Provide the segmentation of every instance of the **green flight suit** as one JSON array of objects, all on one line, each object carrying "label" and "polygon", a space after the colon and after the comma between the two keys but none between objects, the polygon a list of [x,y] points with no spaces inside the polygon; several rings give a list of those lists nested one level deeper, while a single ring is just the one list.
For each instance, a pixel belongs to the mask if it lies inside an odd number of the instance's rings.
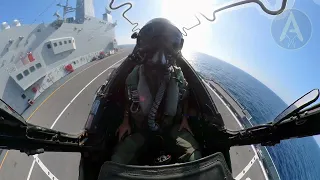
[{"label": "green flight suit", "polygon": [[[117,145],[114,150],[114,153],[111,158],[112,161],[123,164],[128,164],[132,163],[141,152],[140,151],[142,147],[147,141],[147,136],[140,132],[142,129],[147,127],[142,127],[141,124],[145,119],[141,114],[132,115],[135,127],[133,133],[126,137],[121,141]],[[179,155],[178,160],[180,162],[186,162],[195,160],[201,158],[201,153],[199,149],[199,145],[198,144],[191,133],[184,129],[180,131],[179,130],[180,125],[181,117],[179,117],[179,113],[181,112],[181,108],[178,108],[177,112],[178,122],[173,122],[173,118],[168,118],[171,123],[168,123],[169,130],[170,136],[175,142],[175,146],[171,148],[175,151],[179,151]],[[149,83],[150,81],[149,87],[157,86],[157,78],[153,78],[149,75]],[[186,83],[181,70],[178,78],[186,85]],[[127,79],[131,77],[136,76],[135,72],[131,72]],[[152,94],[156,94],[156,88],[150,88]],[[160,105],[158,112],[162,112],[163,106]],[[167,120],[162,114],[162,122]]]}]

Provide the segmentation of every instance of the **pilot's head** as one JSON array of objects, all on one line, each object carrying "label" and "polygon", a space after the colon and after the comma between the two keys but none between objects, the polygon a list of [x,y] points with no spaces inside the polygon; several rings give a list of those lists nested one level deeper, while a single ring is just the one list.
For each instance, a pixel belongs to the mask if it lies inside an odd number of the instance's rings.
[{"label": "pilot's head", "polygon": [[175,61],[174,57],[176,57],[180,52],[183,46],[184,40],[182,35],[179,29],[175,26],[168,20],[163,18],[155,18],[150,21],[144,25],[138,34],[137,39],[137,45],[139,48],[146,49],[146,54],[147,58],[145,62],[145,65],[153,69],[161,69],[168,66],[173,65]]}]

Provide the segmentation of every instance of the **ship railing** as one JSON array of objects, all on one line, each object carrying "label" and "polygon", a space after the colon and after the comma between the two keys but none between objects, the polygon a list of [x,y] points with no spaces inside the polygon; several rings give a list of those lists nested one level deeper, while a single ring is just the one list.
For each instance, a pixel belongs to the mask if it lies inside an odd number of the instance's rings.
[{"label": "ship railing", "polygon": [[[209,80],[215,83],[226,92],[227,92],[227,93],[230,97],[240,108],[248,120],[250,120],[252,117],[250,114],[237,99],[228,91],[221,85],[216,80],[212,79]],[[203,77],[202,75],[199,76]]]},{"label": "ship railing", "polygon": [[210,81],[213,81],[215,83],[225,91],[227,92],[230,97],[234,100],[241,109],[245,109],[241,103],[230,93],[229,94],[229,90],[228,92],[221,84],[220,86],[220,82],[219,84],[216,80],[213,79],[210,79]]},{"label": "ship railing", "polygon": [[[218,85],[222,90],[226,92],[235,103],[239,106],[243,113],[244,113],[245,117],[243,117],[239,116],[237,111],[233,108],[227,100],[227,99],[222,96],[219,92],[217,92],[221,98],[228,106],[233,112],[241,123],[243,127],[243,128],[247,128],[255,126],[253,124],[257,125],[251,121],[252,117],[249,113],[233,95],[227,90],[223,87],[216,81],[211,79],[207,79],[199,73],[198,73],[200,77],[206,81],[211,81]],[[274,163],[269,152],[268,151],[266,147],[262,146],[258,147],[261,151],[262,157],[259,159],[262,161],[263,165],[267,170],[268,179],[273,180],[279,180],[281,179]],[[208,84],[215,90],[216,90],[209,82]]]},{"label": "ship railing", "polygon": [[[265,146],[258,145],[254,148],[261,150],[262,157],[259,159],[261,159],[264,166],[265,167],[267,167],[267,174],[269,179],[272,180],[279,180],[281,179],[279,174],[268,150]],[[253,124],[248,120],[246,121],[249,123],[245,123],[249,126],[246,128],[250,127],[253,127]]]},{"label": "ship railing", "polygon": [[272,179],[276,180],[280,180],[281,179],[279,174],[273,161],[269,152],[266,147],[262,146],[260,148],[264,157],[263,156],[262,160],[265,165],[265,167],[267,167],[269,172],[267,173],[269,177],[269,179],[274,180]]}]

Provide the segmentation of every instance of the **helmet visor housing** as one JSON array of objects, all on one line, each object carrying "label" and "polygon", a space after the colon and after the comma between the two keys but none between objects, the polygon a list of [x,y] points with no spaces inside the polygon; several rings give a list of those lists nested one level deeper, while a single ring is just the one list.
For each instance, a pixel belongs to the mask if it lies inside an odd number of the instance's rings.
[{"label": "helmet visor housing", "polygon": [[145,49],[153,54],[154,54],[158,51],[162,51],[166,55],[175,53],[179,52],[182,48],[183,44],[183,37],[179,29],[175,26],[169,21],[165,19],[161,18],[157,18],[150,21],[140,30],[139,35],[139,44],[140,48]]}]

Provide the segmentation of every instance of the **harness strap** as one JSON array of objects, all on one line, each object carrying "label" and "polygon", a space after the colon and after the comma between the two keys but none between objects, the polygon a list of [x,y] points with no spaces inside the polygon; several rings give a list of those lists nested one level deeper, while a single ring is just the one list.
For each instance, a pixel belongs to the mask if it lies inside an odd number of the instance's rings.
[{"label": "harness strap", "polygon": [[128,95],[129,101],[131,101],[132,102],[130,108],[131,113],[135,113],[139,111],[140,108],[139,103],[139,96],[137,88],[139,79],[138,73],[139,69],[139,66],[136,66],[129,75],[126,80],[126,82],[128,89]]},{"label": "harness strap", "polygon": [[[150,106],[149,108],[145,108],[141,107],[139,93],[138,88],[140,71],[143,71],[143,65],[139,66],[136,66],[132,72],[129,75],[126,82],[128,89],[128,97],[131,102],[130,109],[131,113],[137,113],[140,109],[144,112],[148,114],[147,119],[149,129],[153,131],[158,131],[159,127],[155,120],[157,112],[161,102],[164,97],[164,95],[169,87],[171,87],[169,93],[171,92],[180,93],[177,95],[167,95],[167,100],[176,102],[177,101],[181,101],[184,97],[186,93],[186,82],[184,78],[183,74],[180,68],[175,66],[168,66],[165,72],[159,88],[155,96],[154,100],[150,105],[146,105],[146,107]],[[177,110],[173,110],[178,107],[173,103],[166,104],[167,108],[165,111],[170,114],[175,114]],[[175,85],[172,86],[172,83],[176,84],[172,81],[176,81],[178,86],[174,88]],[[147,96],[146,98],[150,99]],[[169,82],[171,85],[169,86]]]},{"label": "harness strap", "polygon": [[164,73],[164,76],[156,95],[155,99],[150,110],[148,117],[148,124],[149,128],[153,131],[157,131],[159,128],[159,126],[155,121],[156,114],[158,110],[160,104],[162,100],[167,87],[168,81],[169,83],[171,72],[171,68],[169,67],[171,66],[167,67]]},{"label": "harness strap", "polygon": [[139,97],[138,90],[132,87],[129,87],[129,92],[130,96],[129,96],[131,101],[132,101],[130,108],[130,110],[132,113],[136,113],[138,112],[140,108],[139,101]]}]

